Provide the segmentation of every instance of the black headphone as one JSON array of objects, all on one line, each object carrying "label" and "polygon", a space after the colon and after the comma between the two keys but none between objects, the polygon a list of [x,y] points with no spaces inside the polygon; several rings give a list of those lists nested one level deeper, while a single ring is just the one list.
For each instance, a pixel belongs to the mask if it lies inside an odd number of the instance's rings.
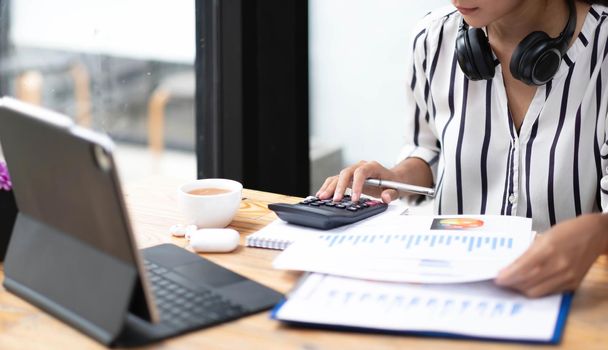
[{"label": "black headphone", "polygon": [[[563,56],[566,52],[570,41],[574,34],[576,26],[576,12],[574,0],[567,0],[569,11],[568,23],[558,37],[552,39],[546,32],[536,31],[529,34],[518,44],[512,55],[509,67],[513,77],[529,85],[542,85],[551,80],[558,70]],[[456,42],[456,52],[459,65],[466,76],[471,80],[488,80],[494,77],[496,63],[487,37],[481,28],[472,28],[462,19]]]}]

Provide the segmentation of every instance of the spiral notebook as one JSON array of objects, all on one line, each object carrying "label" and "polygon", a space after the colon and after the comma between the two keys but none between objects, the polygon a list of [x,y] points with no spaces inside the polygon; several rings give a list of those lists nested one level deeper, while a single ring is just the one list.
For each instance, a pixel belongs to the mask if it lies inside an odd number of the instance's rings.
[{"label": "spiral notebook", "polygon": [[289,224],[279,219],[277,219],[262,229],[246,237],[246,246],[251,247],[271,249],[279,250],[283,250],[297,239],[301,239],[321,236],[319,235],[335,232],[335,233],[344,232],[345,227],[324,231],[306,227]]}]

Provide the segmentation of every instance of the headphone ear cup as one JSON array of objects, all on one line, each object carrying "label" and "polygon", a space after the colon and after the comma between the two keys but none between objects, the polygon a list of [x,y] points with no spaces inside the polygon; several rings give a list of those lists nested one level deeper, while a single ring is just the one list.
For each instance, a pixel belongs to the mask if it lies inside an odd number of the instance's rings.
[{"label": "headphone ear cup", "polygon": [[[549,37],[545,32],[535,31],[526,36],[518,45],[513,52],[510,62],[509,68],[513,77],[529,85],[539,85],[535,72],[540,59],[548,52],[552,52],[556,50],[554,47],[554,40]],[[542,70],[544,67],[538,67]],[[561,61],[561,56],[558,57]],[[550,79],[553,75],[551,74]]]},{"label": "headphone ear cup", "polygon": [[490,45],[485,32],[479,28],[468,29],[468,37],[473,61],[478,70],[481,79],[489,80],[493,78],[495,73],[495,68],[494,59]]},{"label": "headphone ear cup", "polygon": [[464,74],[471,80],[486,80],[494,78],[495,69],[494,60],[490,46],[486,36],[482,29],[476,28],[473,28],[459,31],[456,43],[456,51],[459,64]]},{"label": "headphone ear cup", "polygon": [[463,72],[469,79],[474,80],[480,80],[479,72],[475,66],[470,52],[471,52],[468,41],[467,35],[468,30],[461,30],[458,34],[456,42],[456,49],[457,59],[460,67]]}]

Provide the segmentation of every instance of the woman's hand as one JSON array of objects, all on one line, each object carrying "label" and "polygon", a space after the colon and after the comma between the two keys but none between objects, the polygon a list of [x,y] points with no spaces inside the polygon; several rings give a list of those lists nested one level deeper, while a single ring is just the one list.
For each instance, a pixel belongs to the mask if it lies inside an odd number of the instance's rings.
[{"label": "woman's hand", "polygon": [[339,175],[328,178],[316,194],[319,199],[328,199],[332,197],[334,201],[340,201],[343,197],[345,190],[350,186],[352,190],[351,196],[353,201],[357,201],[363,192],[370,195],[381,198],[383,202],[388,203],[400,196],[397,190],[382,188],[371,186],[364,186],[365,179],[374,178],[408,183],[421,186],[431,187],[433,182],[432,173],[430,168],[426,162],[420,158],[412,157],[404,160],[393,168],[389,169],[374,161],[369,162],[361,161],[356,164],[342,170]]},{"label": "woman's hand", "polygon": [[[316,194],[319,199],[326,199],[333,197],[333,201],[340,201],[343,197],[345,190],[350,186],[352,190],[351,197],[353,201],[358,201],[363,191],[364,185],[364,181],[369,178],[379,178],[385,180],[393,180],[398,181],[398,176],[395,171],[387,169],[379,163],[374,161],[369,162],[363,161],[358,162],[358,163],[344,169],[338,175],[327,178],[323,185]],[[373,196],[382,198],[383,202],[388,203],[397,198],[398,198],[398,191],[391,189],[384,189],[376,187],[368,187],[365,188],[365,192]]]},{"label": "woman's hand", "polygon": [[501,271],[495,281],[497,285],[515,289],[530,297],[538,297],[553,293],[576,289],[591,266],[596,260],[599,255],[604,254],[608,251],[608,214],[589,214],[557,224],[537,239],[525,253],[509,266]]}]

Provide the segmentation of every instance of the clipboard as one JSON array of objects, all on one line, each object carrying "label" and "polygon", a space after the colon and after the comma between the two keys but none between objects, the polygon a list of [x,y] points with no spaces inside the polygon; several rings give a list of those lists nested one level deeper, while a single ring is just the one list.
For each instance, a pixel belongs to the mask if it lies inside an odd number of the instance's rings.
[{"label": "clipboard", "polygon": [[[382,327],[382,325],[372,326],[362,326],[351,318],[340,323],[328,322],[321,317],[316,318],[314,315],[308,315],[299,319],[292,317],[293,315],[287,317],[283,316],[281,312],[289,302],[290,298],[289,296],[274,307],[271,313],[270,317],[283,323],[290,326],[307,328],[349,332],[374,333],[411,336],[428,337],[437,337],[441,338],[504,342],[513,343],[536,344],[559,344],[562,338],[574,293],[565,293],[553,298],[559,297],[559,302],[554,306],[558,308],[556,317],[552,327],[552,331],[550,337],[542,339],[535,337],[528,337],[524,336],[520,337],[494,335],[490,336],[470,334],[459,332],[450,331],[439,326],[435,329],[418,330],[407,326],[400,329]],[[298,290],[310,275],[305,275],[294,288],[294,292]]]}]

